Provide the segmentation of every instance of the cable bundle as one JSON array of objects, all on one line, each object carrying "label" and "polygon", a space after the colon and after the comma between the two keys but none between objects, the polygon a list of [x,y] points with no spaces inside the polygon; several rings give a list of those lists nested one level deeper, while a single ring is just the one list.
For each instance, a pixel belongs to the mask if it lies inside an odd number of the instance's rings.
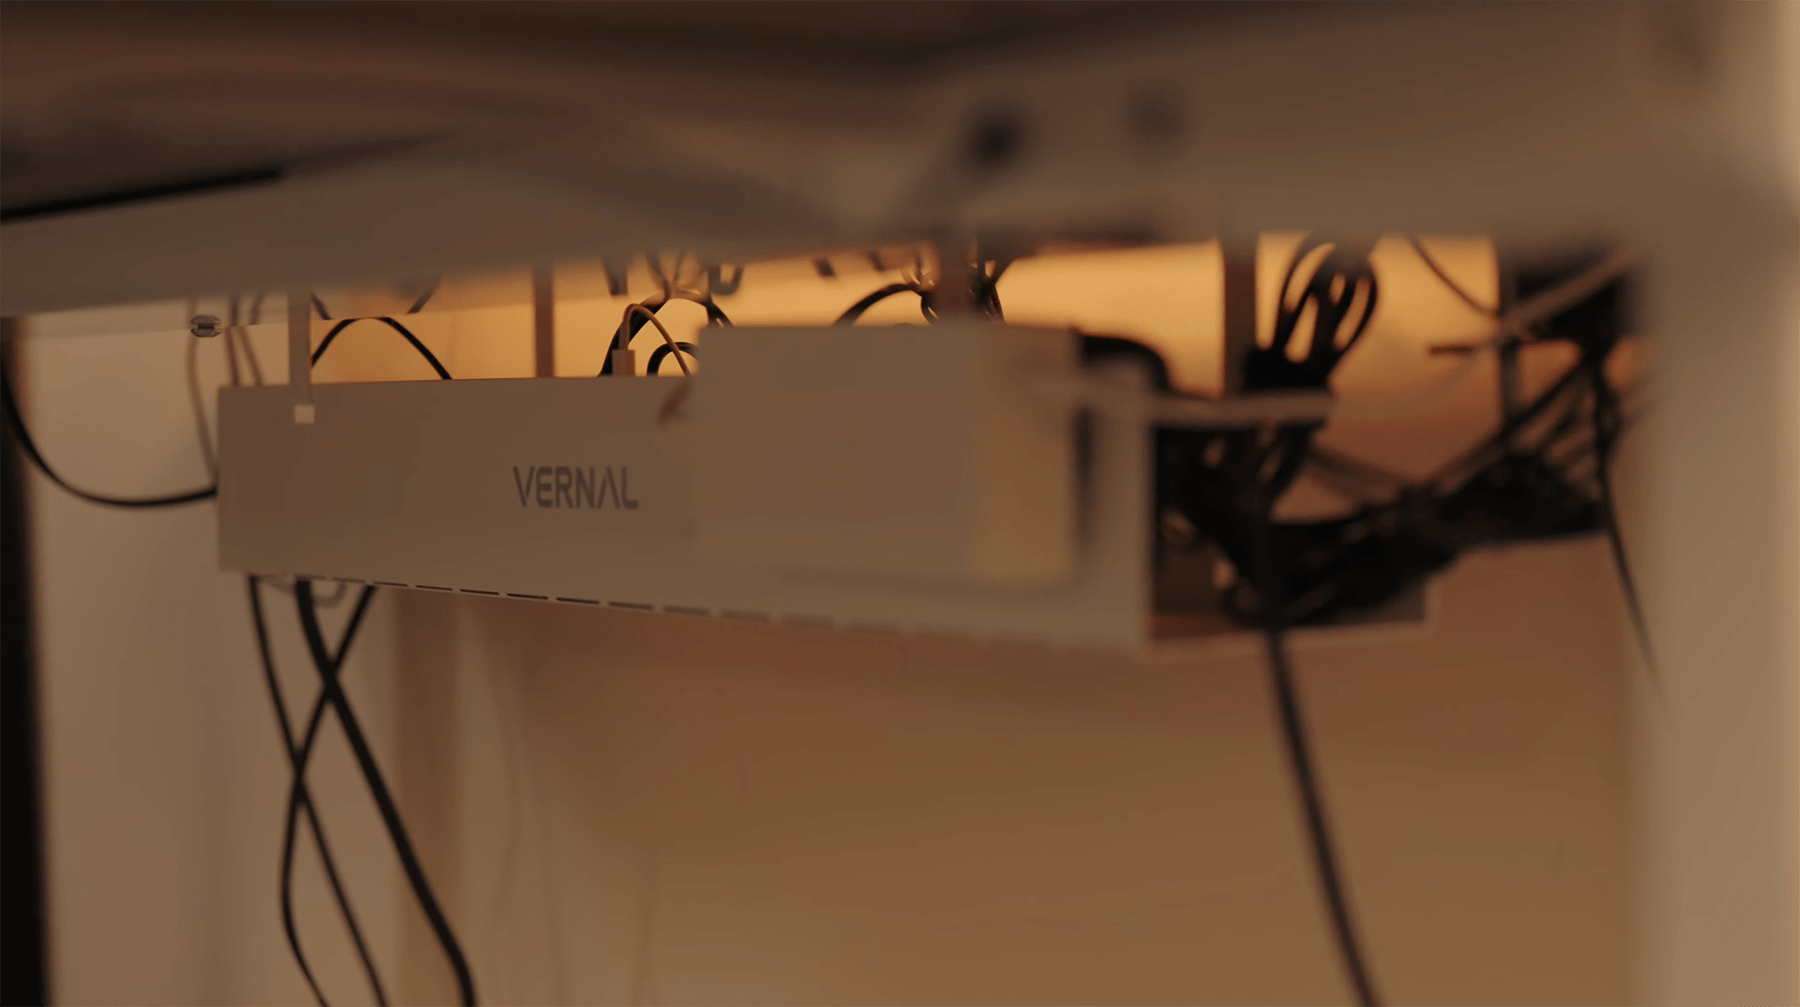
[{"label": "cable bundle", "polygon": [[[706,271],[707,283],[704,291],[685,290],[679,286],[682,257],[678,254],[673,268],[665,275],[658,255],[648,255],[644,258],[653,275],[663,285],[659,296],[628,305],[611,341],[599,377],[614,374],[613,352],[628,351],[632,341],[645,324],[653,324],[665,342],[651,354],[647,367],[648,374],[656,375],[667,358],[673,356],[685,376],[690,372],[683,355],[697,358],[699,348],[691,342],[675,340],[656,315],[670,301],[685,300],[699,304],[706,310],[708,326],[733,324],[728,316],[713,300],[714,291],[728,294],[736,291],[742,277],[742,269],[738,267],[730,281],[721,280],[719,266],[713,266]],[[614,285],[621,294],[625,287],[621,281]]]},{"label": "cable bundle", "polygon": [[[1605,263],[1541,296],[1562,301],[1552,313],[1530,304],[1520,313],[1542,315],[1529,326],[1497,318],[1502,338],[1564,339],[1575,343],[1581,356],[1548,390],[1507,417],[1500,429],[1428,479],[1414,483],[1313,443],[1319,424],[1289,424],[1270,429],[1222,431],[1159,429],[1155,432],[1157,511],[1194,535],[1160,537],[1158,561],[1170,550],[1214,543],[1235,569],[1222,601],[1226,613],[1265,632],[1272,686],[1322,889],[1345,968],[1360,1003],[1378,1002],[1345,893],[1284,640],[1288,629],[1379,606],[1454,561],[1463,550],[1484,543],[1608,532],[1641,638],[1645,636],[1612,509],[1608,462],[1624,418],[1603,367],[1622,332],[1622,281],[1618,274],[1595,284],[1591,274],[1611,268]],[[1244,361],[1243,386],[1249,391],[1328,388],[1331,374],[1366,331],[1378,301],[1379,283],[1367,262],[1346,262],[1329,246],[1303,245],[1284,276],[1271,344],[1254,348]],[[1377,487],[1382,498],[1333,521],[1285,522],[1274,519],[1275,506],[1303,470],[1310,469],[1341,485]],[[1573,475],[1578,463],[1592,456],[1595,489]],[[1588,445],[1565,449],[1584,427],[1592,432]],[[1462,299],[1488,314],[1477,302],[1452,285]],[[1295,286],[1307,262],[1317,266]],[[1435,273],[1449,280],[1419,245]]]}]

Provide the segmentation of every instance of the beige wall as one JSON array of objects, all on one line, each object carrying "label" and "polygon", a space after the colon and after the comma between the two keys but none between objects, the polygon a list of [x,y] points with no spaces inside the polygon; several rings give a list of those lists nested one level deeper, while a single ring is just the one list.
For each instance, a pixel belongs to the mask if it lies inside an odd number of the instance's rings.
[{"label": "beige wall", "polygon": [[[464,824],[448,832],[465,929],[491,996],[518,1001],[831,1003],[1336,1002],[1346,995],[1317,898],[1259,658],[1247,655],[1169,664],[560,609],[413,595],[401,600],[402,619],[457,638],[459,659],[432,670],[433,703],[466,711],[462,738],[405,766],[411,795],[434,794],[430,818]],[[1438,633],[1420,642],[1297,648],[1349,881],[1377,975],[1395,1003],[1618,1003],[1631,999],[1630,773],[1615,591],[1602,546],[1588,542],[1471,559],[1445,582]],[[445,786],[443,767],[455,766],[463,785]]]},{"label": "beige wall", "polygon": [[[397,593],[384,596],[346,674],[489,1002],[1333,1002],[1347,995],[1324,922],[1257,652],[1245,643],[1183,661],[1075,655]],[[1345,865],[1376,977],[1394,1002],[1620,1003],[1633,997],[1635,775],[1629,728],[1640,687],[1604,545],[1590,540],[1471,555],[1442,581],[1431,631],[1375,641],[1299,641],[1295,653]],[[38,506],[55,994],[60,1002],[305,1002],[306,992],[285,955],[274,903],[284,767],[251,649],[240,579],[216,573],[210,512],[104,513],[41,489]],[[28,354],[34,431],[73,481],[118,493],[203,481],[181,386],[182,335],[41,339]],[[390,977],[406,999],[443,1001],[454,989],[402,887],[339,738],[331,735],[313,779]],[[1218,329],[1199,296],[1187,314],[1132,316],[1172,276],[1205,284],[1205,248],[1185,260],[1098,266],[1110,304],[1076,302],[1022,265],[1008,307],[1015,319],[1066,317],[1159,339]],[[1491,371],[1472,370],[1429,401],[1449,411],[1337,434],[1396,467],[1421,467],[1491,421]],[[528,315],[503,306],[418,321],[458,377],[528,372]],[[835,283],[773,274],[723,304],[743,321],[824,321],[874,281],[848,274]],[[315,868],[302,870],[302,923],[334,999],[353,1002],[363,989]],[[569,275],[570,301],[559,309],[561,373],[583,373],[618,315]],[[374,328],[346,334],[322,380],[423,373],[398,340]],[[1395,283],[1382,346],[1414,345],[1400,318],[1438,311],[1436,331],[1459,339],[1473,323],[1426,286]],[[290,606],[269,596],[294,704],[308,687]],[[1375,386],[1440,380],[1429,368]],[[1480,280],[1479,245],[1456,262]],[[1205,345],[1164,347],[1203,360]]]}]

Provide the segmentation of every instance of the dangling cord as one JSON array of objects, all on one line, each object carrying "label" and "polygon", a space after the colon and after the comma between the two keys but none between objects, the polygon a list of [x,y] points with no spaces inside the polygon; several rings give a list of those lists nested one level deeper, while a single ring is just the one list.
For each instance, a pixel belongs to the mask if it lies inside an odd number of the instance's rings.
[{"label": "dangling cord", "polygon": [[[377,1003],[386,1007],[386,993],[356,916],[351,907],[320,820],[304,781],[304,765],[317,724],[309,721],[308,750],[304,755],[296,744],[286,705],[275,670],[260,593],[260,579],[254,576],[246,578],[259,654],[292,773],[291,795],[298,795],[298,805],[291,801],[285,835],[280,892],[283,926],[292,955],[320,1005],[328,1005],[300,944],[291,898],[294,809],[304,813],[338,908],[353,941]],[[366,610],[373,588],[364,591],[340,639],[335,660],[341,663]]]},{"label": "dangling cord", "polygon": [[1646,620],[1642,609],[1618,520],[1610,469],[1620,427],[1618,397],[1605,377],[1603,359],[1593,359],[1586,364],[1593,396],[1593,445],[1598,501],[1617,573],[1649,677],[1659,702],[1666,703],[1666,692],[1654,658]]},{"label": "dangling cord", "polygon": [[66,481],[50,466],[40,453],[24,423],[23,418],[4,367],[0,367],[0,395],[4,400],[6,418],[26,458],[46,477],[63,490],[79,498],[100,505],[125,508],[150,508],[181,505],[214,498],[217,492],[216,484],[199,489],[166,496],[128,498],[104,496],[75,487]]},{"label": "dangling cord", "polygon": [[415,897],[428,920],[454,972],[463,1006],[472,1007],[477,1003],[473,977],[457,939],[419,863],[403,821],[340,682],[338,668],[327,647],[318,622],[310,581],[296,580],[295,595],[302,627],[323,691],[348,740],[370,794],[377,805],[396,855],[400,860]]},{"label": "dangling cord", "polygon": [[1268,498],[1260,516],[1257,553],[1263,584],[1256,585],[1264,610],[1268,663],[1290,767],[1301,797],[1317,877],[1329,911],[1339,952],[1361,1007],[1375,1007],[1379,1002],[1359,941],[1342,880],[1320,789],[1315,773],[1304,715],[1285,649],[1287,618],[1285,593],[1277,567],[1272,518],[1273,498]]}]

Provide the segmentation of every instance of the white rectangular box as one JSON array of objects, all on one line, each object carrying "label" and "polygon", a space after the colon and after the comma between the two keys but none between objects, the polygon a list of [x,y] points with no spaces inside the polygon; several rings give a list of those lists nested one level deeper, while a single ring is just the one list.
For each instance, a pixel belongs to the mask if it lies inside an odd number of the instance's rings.
[{"label": "white rectangular box", "polygon": [[315,386],[316,423],[296,425],[284,386],[225,388],[220,393],[220,553],[226,569],[691,614],[1111,648],[1141,648],[1149,638],[1147,451],[1142,426],[1096,420],[1091,476],[1081,489],[1083,517],[1069,580],[1053,586],[1011,587],[911,583],[882,578],[745,568],[703,559],[694,553],[685,409],[666,411],[686,380],[610,378],[428,381]]},{"label": "white rectangular box", "polygon": [[1030,378],[1071,377],[1077,369],[1076,337],[1070,331],[1011,327],[974,321],[930,326],[717,329],[708,331],[694,402],[694,494],[697,554],[708,559],[763,568],[877,575],[943,582],[1029,586],[1067,582],[1076,571],[1075,409],[1072,402],[1034,392]]}]

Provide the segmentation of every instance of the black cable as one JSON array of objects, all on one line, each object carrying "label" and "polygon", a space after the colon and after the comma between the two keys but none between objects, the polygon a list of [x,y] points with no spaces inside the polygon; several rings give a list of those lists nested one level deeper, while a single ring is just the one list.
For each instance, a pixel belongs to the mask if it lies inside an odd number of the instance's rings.
[{"label": "black cable", "polygon": [[[1266,635],[1269,667],[1289,761],[1302,800],[1316,873],[1348,977],[1361,1004],[1379,1001],[1356,929],[1310,749],[1305,718],[1285,645],[1287,628],[1340,604],[1367,608],[1441,568],[1468,546],[1542,534],[1588,533],[1605,527],[1648,664],[1648,638],[1614,510],[1608,465],[1622,420],[1602,366],[1619,329],[1602,316],[1587,339],[1575,338],[1583,357],[1526,406],[1505,418],[1498,431],[1422,482],[1393,479],[1400,494],[1391,502],[1327,522],[1273,522],[1272,515],[1289,470],[1307,460],[1361,479],[1382,474],[1349,458],[1316,455],[1302,425],[1285,425],[1271,438],[1256,432],[1220,435],[1158,430],[1158,505],[1169,501],[1238,566],[1236,615],[1258,624]],[[1358,341],[1375,309],[1374,275],[1368,268],[1316,270],[1294,305],[1287,302],[1302,260],[1314,253],[1303,251],[1288,266],[1273,345],[1255,350],[1263,387],[1285,384],[1325,386],[1339,358]],[[1579,496],[1543,457],[1574,430],[1582,417],[1582,380],[1592,381],[1593,452],[1600,484],[1598,506]],[[1294,362],[1285,353],[1308,299],[1314,301],[1315,323],[1306,359]],[[1514,436],[1543,424],[1550,429],[1530,451],[1520,452]],[[1368,282],[1368,299],[1357,315],[1357,288]],[[1208,453],[1223,445],[1216,462]]]},{"label": "black cable", "polygon": [[[1379,280],[1366,261],[1349,268],[1339,268],[1331,261],[1337,250],[1327,242],[1308,247],[1303,245],[1291,260],[1281,286],[1270,345],[1256,347],[1245,357],[1243,378],[1247,390],[1327,388],[1330,375],[1341,360],[1363,337],[1374,317],[1379,299]],[[1287,353],[1310,302],[1314,309],[1312,330],[1304,359],[1295,361]],[[1328,251],[1301,287],[1298,299],[1290,306],[1287,301],[1301,265],[1322,248]]]},{"label": "black cable", "polygon": [[[304,789],[304,774],[325,707],[325,696],[321,695],[316,701],[309,717],[305,735],[294,761],[294,787],[290,795],[285,824],[281,880],[281,904],[284,926],[288,932],[290,945],[304,972],[308,970],[299,948],[292,913],[291,893],[296,820],[303,802],[310,800]],[[429,363],[441,379],[450,380],[451,376],[428,348],[402,324],[389,317],[380,315],[379,319],[402,335]],[[383,991],[371,960],[364,951],[353,919],[346,914],[346,922],[356,940],[378,1000],[385,1004]],[[373,588],[366,588],[360,596],[344,641],[340,643],[337,660],[341,661],[344,651],[372,595]],[[344,319],[332,328],[312,355],[311,363],[316,364],[340,332],[360,319]],[[435,282],[416,302],[409,313],[417,312],[428,300],[437,287]],[[315,297],[314,302],[321,314],[328,318],[323,305]],[[323,998],[315,983],[313,989],[323,1005]],[[309,602],[316,604],[311,598],[309,584],[308,591]],[[317,818],[309,810],[309,817]]]},{"label": "black cable", "polygon": [[[1302,244],[1288,264],[1279,293],[1271,343],[1253,347],[1242,362],[1244,388],[1253,391],[1306,388],[1328,389],[1331,373],[1367,332],[1379,302],[1379,279],[1366,261],[1344,268],[1333,259],[1337,249],[1329,243]],[[1282,426],[1265,446],[1257,448],[1239,438],[1228,452],[1244,463],[1245,471],[1265,472],[1265,466],[1273,465],[1260,490],[1272,501],[1290,488],[1308,461],[1311,442],[1322,423]],[[1295,361],[1288,352],[1310,303],[1313,308],[1312,327],[1304,357]],[[1294,303],[1287,303],[1302,264],[1313,259],[1314,253],[1322,253]]]},{"label": "black cable", "polygon": [[1407,240],[1416,254],[1440,282],[1461,301],[1474,310],[1488,317],[1498,317],[1499,312],[1497,308],[1482,304],[1471,295],[1444,270],[1441,265],[1417,237],[1409,234]]},{"label": "black cable", "polygon": [[[307,769],[326,706],[325,696],[321,693],[314,703],[301,741],[291,761],[293,768],[284,823],[282,858],[280,872],[279,899],[284,928],[298,957],[297,929],[293,915],[292,892],[296,830]],[[341,664],[374,594],[374,588],[370,586],[363,589],[333,657],[334,666]],[[312,989],[323,1007],[329,1007],[315,982]],[[302,971],[307,973],[309,984],[313,981],[304,960],[300,959]]]},{"label": "black cable", "polygon": [[1596,458],[1596,478],[1599,489],[1599,505],[1621,587],[1626,599],[1634,628],[1653,686],[1660,697],[1664,691],[1654,658],[1645,618],[1640,602],[1614,507],[1614,498],[1608,466],[1610,459],[1597,453]]},{"label": "black cable", "polygon": [[372,320],[383,322],[402,336],[421,354],[441,379],[450,380],[451,376],[431,351],[406,327],[391,317],[383,316],[371,316],[358,318],[344,319],[334,326],[314,352],[310,362],[316,365],[339,334],[349,326],[359,321]]},{"label": "black cable", "polygon": [[[260,593],[260,578],[251,576],[246,579],[259,655],[293,778],[299,781],[292,789],[298,797],[298,809],[304,814],[340,913],[351,936],[378,1004],[386,1007],[387,1000],[384,988],[356,916],[350,905],[321,822],[303,778],[302,757],[295,743],[291,722],[275,670]],[[322,1007],[327,1003],[301,947],[291,907],[291,850],[284,849],[281,893],[283,923],[289,947],[302,973]],[[339,643],[336,659],[341,662],[366,609],[370,587],[359,602]]]},{"label": "black cable", "polygon": [[1570,391],[1582,378],[1584,365],[1579,362],[1573,365],[1536,399],[1507,420],[1492,434],[1451,462],[1442,467],[1425,481],[1424,485],[1435,485],[1449,480],[1450,476],[1471,469],[1478,469],[1483,459],[1491,457],[1495,452],[1505,453],[1514,435],[1537,420],[1556,400]]},{"label": "black cable", "polygon": [[[356,944],[378,1002],[385,1005],[385,993],[358,926],[339,887],[332,864],[326,856],[304,776],[327,702],[323,693],[314,703],[300,747],[294,748],[284,706],[277,698],[293,766],[293,780],[285,820],[280,893],[282,918],[292,952],[322,1005],[326,1002],[309,969],[299,945],[292,907],[293,859],[297,818],[303,809],[313,825],[342,914]],[[375,591],[369,586],[362,591],[333,661],[340,663]],[[427,360],[442,380],[452,378],[432,353],[407,328],[390,317],[377,318],[401,334]],[[339,333],[362,318],[340,320],[312,354],[311,363],[316,364]],[[259,596],[252,592],[260,643],[265,638]],[[436,290],[436,283],[417,300],[409,313],[418,312]],[[314,296],[313,301],[321,316],[330,319],[322,303]],[[273,674],[265,644],[264,665]],[[308,605],[317,605],[307,584]],[[298,581],[295,593],[299,598]]]},{"label": "black cable", "polygon": [[[351,324],[372,318],[386,324],[406,339],[425,359],[442,380],[451,380],[451,376],[431,351],[406,327],[391,317],[385,316],[366,316],[342,320],[331,329],[312,354],[311,363],[315,365],[338,335]],[[436,293],[441,283],[441,277],[434,277],[429,285],[405,312],[410,315],[419,313]],[[311,302],[322,320],[331,320],[331,316],[316,294],[309,294]]]},{"label": "black cable", "polygon": [[1275,497],[1262,501],[1268,508],[1260,517],[1254,557],[1260,574],[1255,587],[1262,600],[1264,631],[1268,653],[1268,669],[1276,699],[1289,765],[1300,793],[1317,880],[1328,908],[1339,951],[1360,1005],[1374,1007],[1379,1001],[1362,954],[1339,870],[1334,845],[1313,763],[1306,724],[1284,643],[1289,611],[1276,571],[1276,546],[1271,515]]},{"label": "black cable", "polygon": [[[1274,507],[1309,457],[1316,424],[1281,426],[1264,447],[1260,435],[1228,437],[1220,464],[1222,498],[1216,501],[1246,535],[1237,554],[1251,565],[1244,572],[1256,595],[1268,650],[1268,665],[1290,767],[1301,798],[1316,875],[1328,909],[1339,952],[1360,1005],[1373,1007],[1378,1001],[1350,911],[1313,762],[1304,715],[1283,640],[1296,606],[1289,606],[1288,579],[1282,573],[1283,549],[1292,549],[1296,541],[1291,536],[1278,546]],[[1374,315],[1379,293],[1378,279],[1366,262],[1346,269],[1321,261],[1290,308],[1286,300],[1301,263],[1315,250],[1302,247],[1290,262],[1281,287],[1274,337],[1269,347],[1256,347],[1244,362],[1245,384],[1250,388],[1326,387],[1339,361],[1358,343]],[[1308,300],[1314,304],[1314,325],[1305,359],[1295,362],[1286,354]],[[1213,535],[1231,554],[1230,542]]]},{"label": "black cable", "polygon": [[1593,448],[1599,508],[1621,586],[1650,680],[1659,700],[1665,700],[1664,687],[1654,659],[1646,621],[1639,598],[1616,512],[1610,470],[1620,422],[1616,396],[1605,376],[1602,363],[1594,360],[1588,368],[1595,399],[1593,410]]},{"label": "black cable", "polygon": [[1371,1007],[1379,1003],[1356,933],[1335,856],[1332,839],[1312,763],[1305,722],[1284,646],[1284,631],[1272,620],[1266,631],[1270,674],[1275,691],[1290,765],[1302,799],[1317,876],[1329,909],[1338,946],[1360,1005]]},{"label": "black cable", "polygon": [[365,781],[379,809],[391,841],[406,873],[411,887],[454,971],[463,1007],[475,1007],[476,996],[472,974],[447,919],[444,915],[418,861],[402,820],[339,680],[338,668],[326,646],[314,607],[310,580],[297,580],[295,586],[296,602],[305,636],[327,700],[340,723],[351,746]]},{"label": "black cable", "polygon": [[678,341],[672,346],[666,343],[658,346],[649,359],[647,370],[648,375],[654,376],[658,374],[662,363],[671,355],[677,352],[682,352],[697,359],[697,346],[691,342]]},{"label": "black cable", "polygon": [[918,284],[911,282],[897,282],[885,286],[865,296],[850,307],[835,321],[835,325],[853,325],[866,310],[883,300],[900,293],[911,292],[920,294],[923,303],[926,290]]},{"label": "black cable", "polygon": [[998,292],[998,283],[1014,260],[1009,258],[993,260],[991,272],[984,266],[977,278],[976,304],[997,320],[1004,321],[1004,315]]},{"label": "black cable", "polygon": [[65,491],[79,498],[100,505],[124,508],[150,508],[181,505],[213,498],[218,493],[215,485],[192,491],[165,496],[127,498],[103,496],[80,489],[67,482],[50,467],[39,451],[25,425],[6,370],[0,366],[0,394],[3,394],[7,420],[25,455],[48,479]]},{"label": "black cable", "polygon": [[[915,280],[892,283],[875,290],[852,305],[835,321],[834,325],[853,325],[869,308],[890,297],[910,291],[919,295],[921,314],[929,322],[938,322],[933,288]],[[981,263],[981,268],[973,277],[971,287],[971,304],[999,321],[1004,318],[997,290],[999,280],[1011,263],[1012,259],[998,259]],[[871,252],[872,262],[876,253]]]}]

